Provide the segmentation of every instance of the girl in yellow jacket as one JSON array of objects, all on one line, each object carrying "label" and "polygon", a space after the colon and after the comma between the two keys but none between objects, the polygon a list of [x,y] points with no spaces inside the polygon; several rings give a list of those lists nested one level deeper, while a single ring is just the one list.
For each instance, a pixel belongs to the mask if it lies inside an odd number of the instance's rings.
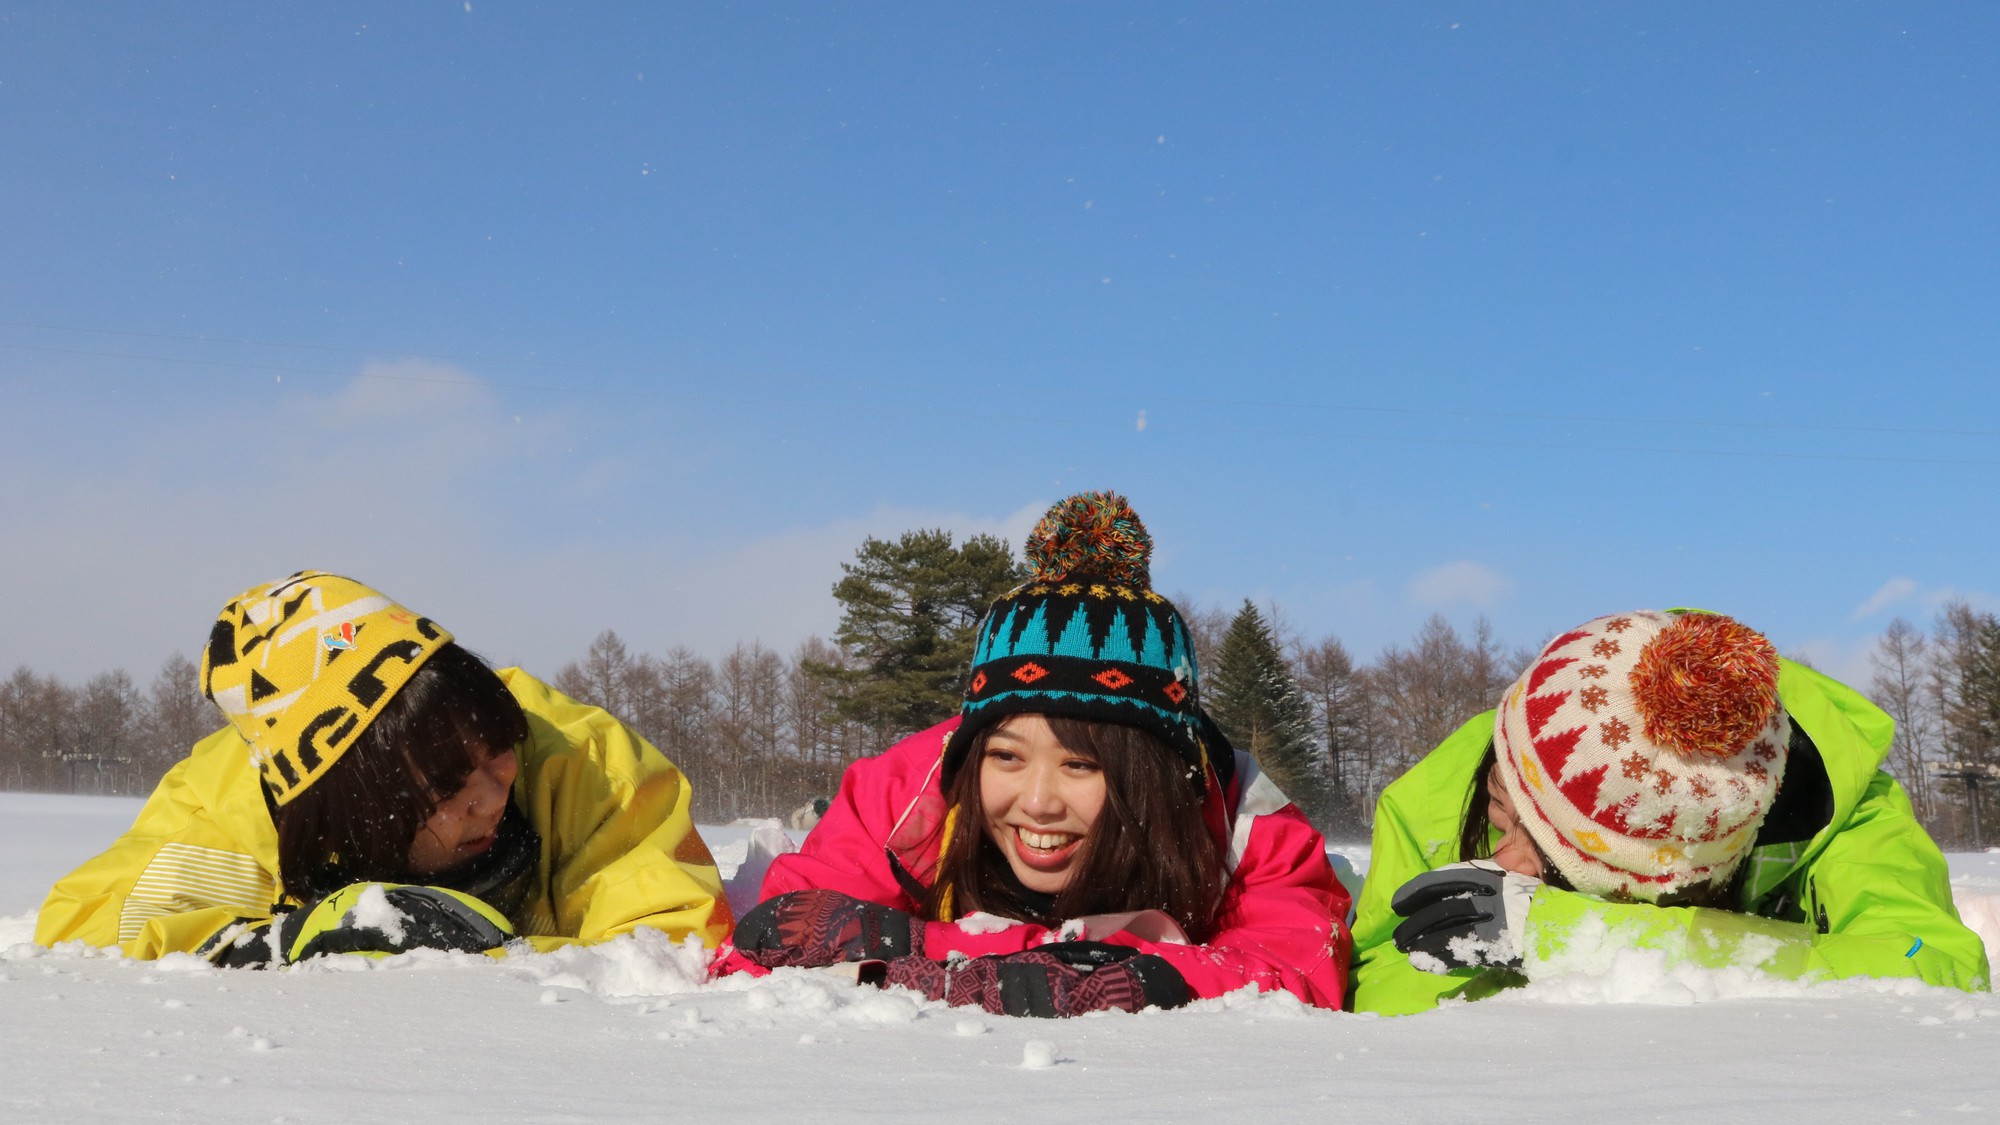
[{"label": "girl in yellow jacket", "polygon": [[491,952],[515,941],[543,950],[651,927],[716,946],[732,923],[716,867],[692,823],[686,780],[658,751],[604,711],[572,701],[515,668],[495,672],[436,625],[349,578],[304,572],[248,591],[223,607],[202,661],[202,688],[231,721],[167,773],[123,838],[54,885],[37,918],[36,941],[47,946],[75,939],[144,959],[188,951],[225,966],[282,965],[329,952],[388,953],[423,947]]}]

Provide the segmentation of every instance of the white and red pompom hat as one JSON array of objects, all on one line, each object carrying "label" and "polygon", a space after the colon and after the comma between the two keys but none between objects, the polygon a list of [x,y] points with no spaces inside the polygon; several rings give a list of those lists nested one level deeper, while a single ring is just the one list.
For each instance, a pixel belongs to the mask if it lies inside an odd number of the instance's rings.
[{"label": "white and red pompom hat", "polygon": [[1782,775],[1791,726],[1777,696],[1777,653],[1762,635],[1724,615],[1638,611],[1595,619],[1552,640],[1508,692],[1495,718],[1495,752],[1498,772],[1524,827],[1574,889],[1588,894],[1653,901],[1683,888],[1726,885],[1766,816]]}]

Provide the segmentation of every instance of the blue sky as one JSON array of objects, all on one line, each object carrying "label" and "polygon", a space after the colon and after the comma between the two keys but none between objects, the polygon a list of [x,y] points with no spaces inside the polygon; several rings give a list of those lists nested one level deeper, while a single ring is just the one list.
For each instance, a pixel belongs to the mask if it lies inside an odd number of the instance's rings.
[{"label": "blue sky", "polygon": [[1043,505],[1076,488],[1124,490],[1155,532],[1157,586],[1212,605],[1271,599],[1305,635],[1336,634],[1366,658],[1440,612],[1523,644],[1605,611],[1687,603],[1732,612],[1838,673],[1855,675],[1891,615],[1925,620],[1945,596],[1996,603],[2000,321],[2000,8],[1982,4],[1048,4],[0,3],[0,658],[73,677],[195,651],[215,608],[243,586],[306,566],[348,571],[441,620],[476,650],[548,672],[609,626],[643,649],[790,646],[838,617],[828,590],[861,538],[930,525],[1019,537]]}]

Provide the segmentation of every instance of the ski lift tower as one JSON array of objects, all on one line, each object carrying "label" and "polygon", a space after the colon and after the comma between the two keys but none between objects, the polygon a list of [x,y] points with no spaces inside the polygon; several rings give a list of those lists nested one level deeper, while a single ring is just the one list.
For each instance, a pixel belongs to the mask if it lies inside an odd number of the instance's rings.
[{"label": "ski lift tower", "polygon": [[1933,761],[1928,764],[1933,775],[1940,780],[1953,780],[1961,782],[1966,787],[1972,822],[1973,847],[1975,851],[1984,851],[1981,823],[1979,792],[1981,782],[2000,781],[2000,766],[1956,760],[1944,762]]}]

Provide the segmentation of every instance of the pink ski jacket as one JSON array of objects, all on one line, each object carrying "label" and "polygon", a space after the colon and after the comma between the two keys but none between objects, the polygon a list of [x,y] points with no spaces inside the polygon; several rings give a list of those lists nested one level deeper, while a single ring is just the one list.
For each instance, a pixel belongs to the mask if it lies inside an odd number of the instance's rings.
[{"label": "pink ski jacket", "polygon": [[[1082,938],[1126,945],[1164,958],[1181,974],[1195,998],[1213,998],[1251,985],[1260,991],[1282,989],[1315,1006],[1338,1010],[1342,1004],[1352,941],[1345,924],[1350,899],[1326,859],[1324,839],[1245,753],[1236,752],[1234,777],[1223,791],[1211,773],[1206,818],[1222,840],[1230,877],[1209,942],[1190,945],[1167,914],[1154,910],[1074,920],[1057,933],[1039,925],[1001,921],[986,915],[924,923],[924,951],[934,958],[1017,953],[1051,941]],[[761,900],[800,889],[825,888],[918,915],[921,908],[903,881],[932,882],[942,846],[947,805],[939,777],[944,744],[960,720],[954,718],[848,767],[832,805],[797,852],[775,858],[761,886]],[[765,972],[729,946],[715,964],[715,972]]]}]

